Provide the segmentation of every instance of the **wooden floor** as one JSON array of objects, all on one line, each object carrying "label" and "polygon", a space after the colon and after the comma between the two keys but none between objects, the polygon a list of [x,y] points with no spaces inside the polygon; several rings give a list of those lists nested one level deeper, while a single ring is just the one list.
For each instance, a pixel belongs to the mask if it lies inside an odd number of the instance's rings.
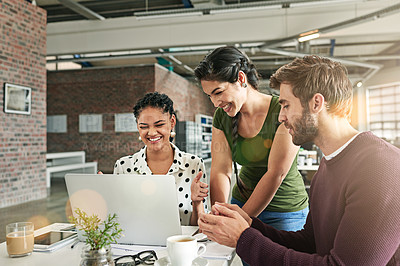
[{"label": "wooden floor", "polygon": [[50,196],[44,199],[34,201],[0,209],[0,243],[5,241],[5,228],[7,224],[15,222],[31,221],[34,222],[35,229],[38,229],[44,226],[57,222],[68,222],[66,211],[68,198],[67,192],[64,179],[53,178],[52,180]]}]

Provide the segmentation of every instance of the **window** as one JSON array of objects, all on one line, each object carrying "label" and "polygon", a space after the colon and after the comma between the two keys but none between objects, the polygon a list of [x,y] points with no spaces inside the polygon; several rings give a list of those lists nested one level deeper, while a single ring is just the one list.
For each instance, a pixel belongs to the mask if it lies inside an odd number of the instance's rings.
[{"label": "window", "polygon": [[115,114],[115,131],[118,132],[136,132],[138,131],[135,117],[134,117],[133,113],[123,113],[121,114]]},{"label": "window", "polygon": [[79,132],[81,133],[98,132],[102,132],[102,115],[100,114],[93,114],[89,115],[79,115]]},{"label": "window", "polygon": [[367,89],[367,112],[369,128],[373,133],[379,137],[389,140],[396,140],[396,138],[400,138],[400,83],[395,83],[393,84],[383,85],[371,87]]},{"label": "window", "polygon": [[67,133],[67,115],[51,115],[47,116],[47,132],[50,133]]}]

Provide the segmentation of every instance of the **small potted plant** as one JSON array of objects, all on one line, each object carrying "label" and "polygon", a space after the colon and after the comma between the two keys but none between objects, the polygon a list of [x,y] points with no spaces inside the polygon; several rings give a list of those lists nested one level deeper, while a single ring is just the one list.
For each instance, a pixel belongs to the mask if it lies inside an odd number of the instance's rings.
[{"label": "small potted plant", "polygon": [[102,222],[98,216],[94,214],[89,216],[83,211],[78,208],[74,211],[77,215],[76,217],[70,216],[69,218],[70,222],[75,224],[78,230],[83,231],[83,235],[86,239],[86,245],[82,251],[82,259],[80,265],[83,266],[89,265],[94,266],[100,266],[114,265],[111,255],[111,243],[116,243],[117,239],[122,236],[122,230],[117,220],[117,214],[110,215]]}]

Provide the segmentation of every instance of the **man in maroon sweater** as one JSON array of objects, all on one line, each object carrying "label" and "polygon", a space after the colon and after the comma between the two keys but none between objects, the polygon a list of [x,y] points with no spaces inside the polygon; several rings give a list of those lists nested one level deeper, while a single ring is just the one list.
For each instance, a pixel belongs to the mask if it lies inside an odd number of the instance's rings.
[{"label": "man in maroon sweater", "polygon": [[298,145],[311,141],[318,145],[325,155],[312,181],[310,191],[310,209],[304,229],[296,232],[279,231],[255,218],[251,218],[236,205],[224,204],[213,205],[213,214],[201,214],[199,221],[199,227],[210,239],[219,243],[236,248],[237,253],[243,260],[252,265],[400,265],[400,150],[375,136],[370,132],[361,133],[354,129],[348,121],[351,112],[352,98],[352,86],[344,66],[328,59],[315,56],[306,56],[280,68],[271,78],[271,87],[280,89],[280,99],[281,109],[279,117],[291,134],[293,142]]}]

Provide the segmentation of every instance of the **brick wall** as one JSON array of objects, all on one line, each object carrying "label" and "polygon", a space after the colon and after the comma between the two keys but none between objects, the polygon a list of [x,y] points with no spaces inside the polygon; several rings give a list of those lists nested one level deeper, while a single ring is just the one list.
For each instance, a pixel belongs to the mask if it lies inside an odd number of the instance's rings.
[{"label": "brick wall", "polygon": [[[138,140],[138,132],[115,133],[114,117],[115,113],[132,113],[134,105],[138,99],[148,92],[157,90],[168,94],[174,101],[176,110],[190,113],[190,117],[194,120],[194,114],[198,112],[213,114],[213,108],[209,100],[200,89],[175,73],[169,72],[164,68],[158,65],[151,66],[111,68],[105,69],[89,69],[68,71],[48,72],[47,86],[48,90],[47,99],[48,107],[47,111],[48,115],[67,115],[67,133],[48,133],[47,137],[48,145],[48,152],[60,152],[84,150],[86,154],[86,161],[97,161],[99,169],[106,173],[112,173],[114,161],[124,155],[135,153],[143,145]],[[103,133],[79,133],[79,114],[102,114],[103,124]],[[203,102],[189,108],[190,102],[199,101]],[[186,90],[186,93],[175,93]]]},{"label": "brick wall", "polygon": [[[22,0],[0,0],[0,103],[1,107],[0,116],[0,208],[46,197],[46,182],[45,178],[46,164],[46,76],[46,12],[40,8]],[[31,115],[4,113],[4,86],[5,82],[30,87],[32,90]]]}]

